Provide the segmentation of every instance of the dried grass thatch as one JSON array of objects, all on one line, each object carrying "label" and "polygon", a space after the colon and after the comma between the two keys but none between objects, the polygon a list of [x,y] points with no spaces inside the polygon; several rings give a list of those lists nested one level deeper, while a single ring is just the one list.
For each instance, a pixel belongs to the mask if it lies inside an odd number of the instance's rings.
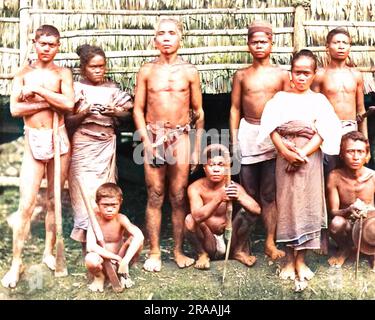
[{"label": "dried grass thatch", "polygon": [[[55,25],[62,33],[60,50],[65,60],[58,60],[59,64],[74,68],[78,67],[77,55],[73,54],[78,45],[89,43],[101,46],[108,54],[109,76],[123,87],[133,92],[136,73],[144,62],[153,60],[153,28],[160,15],[172,15],[178,17],[183,23],[185,32],[181,52],[183,58],[196,65],[201,73],[203,91],[207,93],[221,93],[230,91],[233,73],[239,68],[252,62],[251,57],[246,51],[247,27],[252,21],[261,19],[271,22],[275,29],[274,42],[275,51],[271,57],[274,64],[289,65],[293,44],[294,6],[303,4],[306,9],[306,18],[304,22],[306,46],[318,47],[324,45],[326,33],[335,26],[332,21],[342,20],[347,25],[353,39],[353,46],[373,46],[375,41],[375,0],[210,0],[97,0],[93,2],[82,0],[29,0],[32,4],[30,30],[34,30],[40,25],[46,23]],[[0,47],[19,48],[19,22],[0,19]],[[0,73],[14,74],[19,58],[17,54],[0,51]],[[375,52],[370,50],[361,52],[353,50],[351,57],[358,66],[369,67],[374,65]],[[5,1],[0,2],[1,17],[18,17],[19,1]],[[375,84],[371,73],[365,73],[366,89],[375,88]],[[9,94],[9,79],[4,79],[0,85],[0,94]],[[328,63],[323,47],[315,50],[321,63]],[[211,48],[225,48],[216,51]]]}]

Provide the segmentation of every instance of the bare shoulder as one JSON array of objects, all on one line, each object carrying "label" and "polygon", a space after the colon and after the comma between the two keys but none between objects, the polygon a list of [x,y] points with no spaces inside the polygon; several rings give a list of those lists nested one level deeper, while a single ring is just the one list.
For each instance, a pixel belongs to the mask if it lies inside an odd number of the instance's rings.
[{"label": "bare shoulder", "polygon": [[190,78],[196,78],[196,77],[199,73],[199,72],[196,66],[184,60],[181,60],[180,64],[177,66],[181,67]]},{"label": "bare shoulder", "polygon": [[129,219],[125,214],[119,213],[117,217],[118,218],[118,222],[122,225],[124,226],[129,224],[131,223]]},{"label": "bare shoulder", "polygon": [[271,65],[270,67],[270,71],[271,70],[276,73],[280,75],[284,76],[289,74],[288,70],[287,70],[283,68],[279,65]]},{"label": "bare shoulder", "polygon": [[234,74],[234,79],[236,79],[240,81],[242,81],[244,78],[247,72],[250,72],[251,67],[245,67],[247,68],[238,69]]},{"label": "bare shoulder", "polygon": [[203,185],[205,178],[200,178],[188,186],[188,192],[191,193],[191,192],[196,193],[200,193],[203,187]]},{"label": "bare shoulder", "polygon": [[318,81],[322,79],[323,79],[327,72],[327,69],[323,67],[319,67],[316,72],[315,78],[314,81]]},{"label": "bare shoulder", "polygon": [[28,73],[33,71],[34,69],[28,65],[25,66],[21,67],[20,67],[17,71],[15,75],[15,77],[20,78],[21,78]]},{"label": "bare shoulder", "polygon": [[53,70],[60,74],[62,79],[71,79],[72,77],[72,73],[71,69],[65,67],[55,66],[57,67]]},{"label": "bare shoulder", "polygon": [[151,72],[155,65],[155,60],[148,62],[142,65],[138,72],[138,74],[145,76],[149,74]]},{"label": "bare shoulder", "polygon": [[338,168],[340,169],[335,169],[330,172],[328,178],[328,187],[332,187],[336,185],[340,179],[340,178],[344,176],[342,169]]},{"label": "bare shoulder", "polygon": [[350,70],[357,82],[359,81],[363,81],[363,76],[361,72],[357,69],[355,67],[351,67]]}]

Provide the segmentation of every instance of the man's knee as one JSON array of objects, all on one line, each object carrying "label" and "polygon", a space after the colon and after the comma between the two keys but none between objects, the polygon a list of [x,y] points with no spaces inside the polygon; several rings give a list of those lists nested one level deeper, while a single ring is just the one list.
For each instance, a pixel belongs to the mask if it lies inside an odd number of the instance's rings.
[{"label": "man's knee", "polygon": [[336,234],[344,232],[346,230],[347,220],[344,218],[340,216],[337,216],[333,218],[329,226],[329,230],[331,234],[336,235]]},{"label": "man's knee", "polygon": [[148,192],[148,205],[154,208],[161,208],[163,203],[164,197],[164,190],[160,188],[150,188]]},{"label": "man's knee", "polygon": [[179,190],[175,191],[171,191],[169,195],[170,200],[172,207],[183,207],[186,203],[186,188],[182,188]]},{"label": "man's knee", "polygon": [[34,198],[24,197],[26,198],[21,197],[19,204],[19,212],[21,217],[27,217],[31,215],[34,208],[36,204],[36,197]]},{"label": "man's knee", "polygon": [[191,214],[188,214],[185,219],[185,226],[187,230],[191,232],[195,232],[196,227],[196,223],[194,219]]},{"label": "man's knee", "polygon": [[96,253],[92,252],[89,252],[85,257],[85,264],[88,270],[92,272],[98,272],[102,270],[102,266],[103,260],[101,256]]}]

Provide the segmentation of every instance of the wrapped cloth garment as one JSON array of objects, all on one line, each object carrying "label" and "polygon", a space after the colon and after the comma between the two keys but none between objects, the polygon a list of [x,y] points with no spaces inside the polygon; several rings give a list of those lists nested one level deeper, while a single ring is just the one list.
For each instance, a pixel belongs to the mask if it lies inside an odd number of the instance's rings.
[{"label": "wrapped cloth garment", "polygon": [[89,221],[87,210],[78,185],[79,181],[83,182],[88,193],[94,199],[95,192],[100,185],[107,182],[116,182],[116,136],[114,133],[110,134],[100,133],[83,128],[76,131],[73,137],[72,146],[72,155],[69,173],[69,188],[72,206],[74,211],[74,228],[71,235],[72,239],[82,242],[86,240],[80,236],[75,237],[74,235],[83,235],[76,229],[87,230]]},{"label": "wrapped cloth garment", "polygon": [[278,214],[276,237],[277,241],[291,246],[296,250],[320,248],[320,234],[322,228],[327,228],[327,214],[325,200],[322,155],[322,151],[328,154],[334,155],[339,153],[341,138],[341,124],[332,106],[324,95],[310,91],[303,93],[279,92],[267,103],[262,114],[260,130],[256,142],[261,145],[270,134],[276,130],[282,138],[284,143],[289,143],[300,149],[312,138],[314,131],[321,137],[323,141],[319,149],[307,157],[309,161],[291,172],[286,172],[290,164],[278,154],[276,162],[276,202]]},{"label": "wrapped cloth garment", "polygon": [[[40,129],[32,128],[25,126],[24,129],[25,136],[29,144],[34,159],[43,161],[47,161],[54,158],[53,133],[53,129]],[[60,140],[60,155],[63,155],[69,152],[69,148],[70,144],[64,124],[58,128],[58,133]]]},{"label": "wrapped cloth garment", "polygon": [[260,147],[256,143],[256,139],[258,135],[260,126],[259,124],[252,124],[247,122],[243,117],[240,122],[238,134],[238,138],[241,154],[241,164],[252,164],[261,162],[272,159],[276,158],[276,150],[270,138],[268,136]]},{"label": "wrapped cloth garment", "polygon": [[181,135],[190,133],[191,128],[190,124],[180,125],[173,127],[166,124],[157,124],[147,123],[146,127],[148,134],[149,139],[152,143],[152,147],[156,149],[156,154],[154,159],[152,159],[152,166],[157,167],[173,161],[174,156],[173,154],[175,150],[174,145],[178,140]]},{"label": "wrapped cloth garment", "polygon": [[[293,172],[287,171],[289,164],[284,158],[278,155],[276,161],[276,202],[278,214],[276,236],[277,242],[283,242],[297,250],[306,249],[320,249],[320,234],[322,228],[327,228],[327,215],[325,199],[322,156],[322,152],[319,149],[308,157],[309,162],[304,164]],[[292,121],[277,128],[277,132],[286,140],[301,149],[310,139],[305,135],[301,135],[305,128],[312,129],[309,125],[299,121]]]}]

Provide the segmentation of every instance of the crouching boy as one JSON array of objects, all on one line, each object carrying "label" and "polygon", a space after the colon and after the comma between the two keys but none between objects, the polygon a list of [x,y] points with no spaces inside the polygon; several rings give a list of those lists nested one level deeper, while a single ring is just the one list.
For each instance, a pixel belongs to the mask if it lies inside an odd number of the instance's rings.
[{"label": "crouching boy", "polygon": [[133,286],[129,276],[129,266],[137,260],[142,249],[144,237],[140,229],[136,226],[124,215],[119,213],[123,198],[121,189],[115,183],[105,183],[98,188],[96,192],[96,201],[98,208],[96,212],[96,217],[104,238],[105,246],[103,247],[98,244],[96,236],[91,225],[89,226],[87,234],[87,254],[85,258],[85,264],[90,274],[95,278],[89,287],[89,290],[103,292],[104,284],[106,277],[103,267],[104,259],[111,259],[112,262],[118,265],[118,271],[122,285],[127,288]]}]

